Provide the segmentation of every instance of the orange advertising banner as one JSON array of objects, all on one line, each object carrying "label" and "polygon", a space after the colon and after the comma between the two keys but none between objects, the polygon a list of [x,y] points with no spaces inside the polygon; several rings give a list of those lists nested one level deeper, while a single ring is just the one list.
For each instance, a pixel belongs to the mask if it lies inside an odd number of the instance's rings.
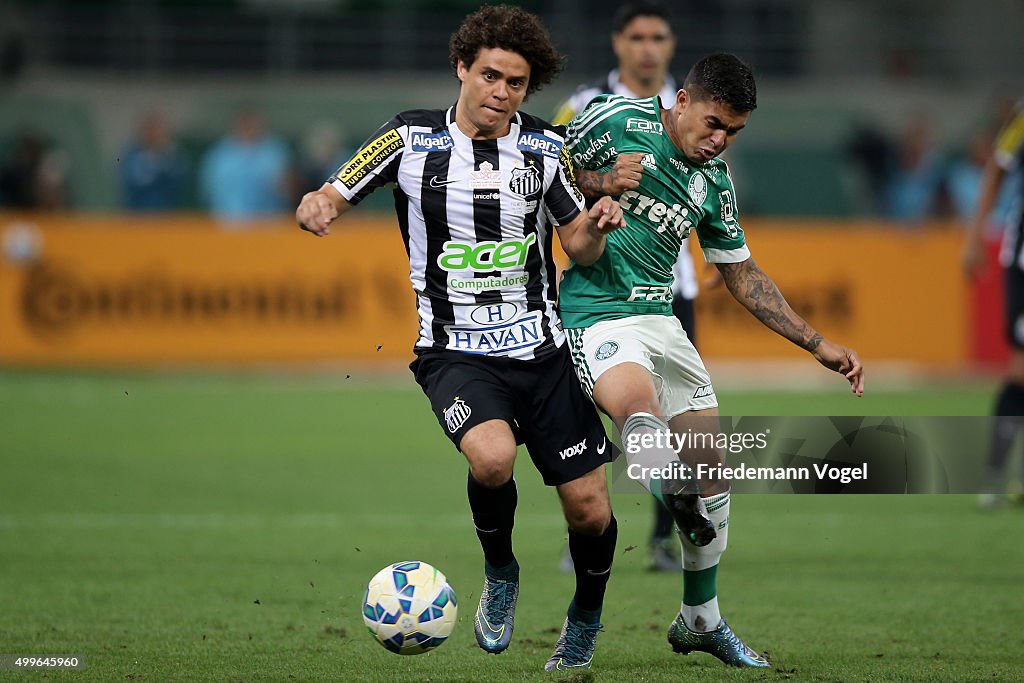
[{"label": "orange advertising banner", "polygon": [[[414,297],[409,283],[407,259],[395,220],[352,214],[325,239],[303,233],[286,220],[258,228],[228,231],[203,216],[0,216],[0,363],[5,365],[114,366],[201,363],[303,362],[329,360],[410,360],[417,331]],[[826,335],[855,347],[864,358],[951,364],[963,363],[968,351],[966,289],[957,265],[961,234],[953,229],[904,229],[856,222],[800,224],[749,220],[744,224],[754,258],[775,280],[794,308]],[[804,352],[766,330],[721,287],[702,291],[697,303],[699,347],[707,358],[799,358]],[[694,244],[699,273],[703,260]]]},{"label": "orange advertising banner", "polygon": [[[967,359],[969,348],[967,304],[968,288],[959,263],[964,233],[952,226],[912,227],[864,222],[808,222],[776,221],[747,221],[743,224],[752,256],[761,268],[772,277],[791,306],[825,336],[855,348],[864,359],[905,360],[928,364],[959,365]],[[806,353],[768,330],[748,312],[722,287],[702,290],[696,302],[699,350],[705,356],[731,358],[800,357]],[[694,247],[698,273],[704,271],[703,259]]]},{"label": "orange advertising banner", "polygon": [[150,218],[120,217],[72,217],[0,221],[5,253],[0,266],[0,362],[7,364],[126,365],[183,362],[241,363],[290,361],[297,362],[339,358],[362,360],[411,358],[416,334],[415,307],[402,240],[395,221],[353,220],[326,238],[317,238],[284,221],[254,229],[225,230],[203,217]]}]

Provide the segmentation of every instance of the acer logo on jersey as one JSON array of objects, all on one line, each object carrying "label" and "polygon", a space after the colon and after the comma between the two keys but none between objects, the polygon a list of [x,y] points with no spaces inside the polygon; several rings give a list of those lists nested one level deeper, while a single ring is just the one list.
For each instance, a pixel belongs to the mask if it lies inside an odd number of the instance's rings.
[{"label": "acer logo on jersey", "polygon": [[442,253],[438,256],[438,265],[445,270],[454,271],[470,270],[480,272],[509,269],[521,267],[525,264],[530,247],[536,240],[536,235],[530,235],[523,239],[513,239],[500,242],[486,241],[473,244],[451,240],[445,243]]}]

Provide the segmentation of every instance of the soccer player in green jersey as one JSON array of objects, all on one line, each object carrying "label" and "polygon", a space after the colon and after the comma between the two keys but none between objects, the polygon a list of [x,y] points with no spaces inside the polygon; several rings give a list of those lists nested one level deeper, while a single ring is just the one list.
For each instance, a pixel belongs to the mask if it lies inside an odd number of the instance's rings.
[{"label": "soccer player in green jersey", "polygon": [[[669,628],[668,639],[676,652],[706,651],[732,666],[767,667],[768,661],[739,640],[721,616],[717,598],[717,567],[727,544],[730,505],[729,480],[699,477],[699,492],[694,475],[725,461],[718,449],[686,449],[680,454],[690,468],[679,468],[679,458],[665,436],[708,431],[710,418],[717,429],[718,406],[710,376],[671,310],[672,267],[682,239],[695,230],[706,260],[716,265],[732,295],[767,327],[808,351],[822,365],[845,376],[856,396],[864,392],[864,369],[855,351],[826,339],[791,309],[775,284],[752,259],[738,220],[735,191],[726,164],[718,158],[744,128],[756,104],[756,86],[751,69],[734,55],[715,53],[700,59],[689,72],[670,109],[662,109],[657,98],[635,99],[612,95],[598,97],[568,125],[566,145],[576,166],[579,187],[589,198],[609,194],[620,200],[627,226],[609,235],[604,253],[592,265],[571,264],[560,287],[560,309],[580,381],[619,429],[629,468],[649,491],[676,513],[683,548],[684,592],[680,612]],[[675,480],[659,478],[666,466],[684,470]]]}]

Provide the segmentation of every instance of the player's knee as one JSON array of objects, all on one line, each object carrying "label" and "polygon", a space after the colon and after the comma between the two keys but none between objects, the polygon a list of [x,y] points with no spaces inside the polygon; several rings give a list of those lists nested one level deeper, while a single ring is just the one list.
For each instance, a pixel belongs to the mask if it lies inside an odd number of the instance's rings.
[{"label": "player's knee", "polygon": [[[647,413],[660,416],[661,411],[649,374],[646,369],[632,363],[624,363],[607,371],[598,378],[594,386],[593,396],[598,405],[607,413],[617,420],[625,419],[638,413]],[[643,372],[642,381],[636,378]]]},{"label": "player's knee", "polygon": [[495,420],[475,426],[463,437],[460,446],[468,462],[474,479],[485,487],[495,488],[504,484],[512,477],[516,451],[516,441],[507,423]]},{"label": "player's knee", "polygon": [[470,468],[473,477],[478,483],[487,488],[496,488],[501,486],[508,482],[512,477],[513,473],[513,467],[511,461],[506,462],[502,459],[495,459],[491,460],[483,460],[471,463]]},{"label": "player's knee", "polygon": [[654,401],[647,397],[638,397],[634,398],[628,398],[622,402],[622,414],[627,417],[642,413],[658,416],[661,416],[661,408],[658,402]]},{"label": "player's knee", "polygon": [[607,529],[611,519],[611,507],[606,501],[595,495],[582,498],[575,501],[572,506],[567,506],[565,510],[565,518],[570,529],[579,534],[591,536],[599,536]]}]

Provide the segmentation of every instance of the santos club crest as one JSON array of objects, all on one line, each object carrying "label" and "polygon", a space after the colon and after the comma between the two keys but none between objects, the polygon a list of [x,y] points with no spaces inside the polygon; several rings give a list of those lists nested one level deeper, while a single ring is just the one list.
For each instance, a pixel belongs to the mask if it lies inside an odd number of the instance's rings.
[{"label": "santos club crest", "polygon": [[534,167],[528,167],[524,168],[513,168],[509,185],[509,189],[514,193],[525,197],[533,195],[539,192],[541,188],[540,172]]},{"label": "santos club crest", "polygon": [[454,434],[466,421],[470,417],[472,410],[460,397],[456,396],[452,405],[445,409],[444,416],[446,423],[449,432]]}]

